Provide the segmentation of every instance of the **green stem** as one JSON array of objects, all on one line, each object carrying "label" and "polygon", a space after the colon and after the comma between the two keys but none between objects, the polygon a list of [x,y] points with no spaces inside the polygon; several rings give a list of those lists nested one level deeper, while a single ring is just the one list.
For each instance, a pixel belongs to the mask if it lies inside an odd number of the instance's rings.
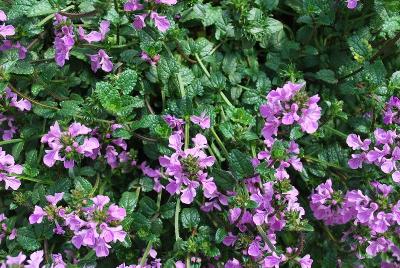
[{"label": "green stem", "polygon": [[167,51],[167,52],[171,58],[174,58],[174,56],[172,52],[169,47],[164,43],[166,42],[162,42],[162,43],[164,47]]},{"label": "green stem", "polygon": [[269,247],[271,251],[275,252],[276,250],[275,246],[272,243],[269,239],[267,235],[260,225],[257,225],[257,229],[264,241],[268,246]]},{"label": "green stem", "polygon": [[234,105],[233,105],[222,91],[219,92],[222,98],[228,106],[232,107],[233,109],[234,107]]},{"label": "green stem", "polygon": [[156,205],[157,203],[157,211],[159,212],[160,211],[161,201],[162,195],[162,191],[160,191],[157,196],[157,200]]},{"label": "green stem", "polygon": [[183,83],[182,78],[179,72],[178,71],[177,76],[178,81],[181,97],[182,98],[184,98],[186,95],[185,89]]},{"label": "green stem", "polygon": [[227,158],[229,154],[225,146],[221,140],[218,135],[215,131],[214,127],[211,127],[210,130],[212,134],[223,151],[226,156]]},{"label": "green stem", "polygon": [[147,260],[147,255],[148,257],[152,244],[152,243],[150,240],[147,245],[144,253],[142,257],[140,262],[139,267],[144,267],[145,264]]},{"label": "green stem", "polygon": [[197,61],[200,65],[200,66],[208,78],[212,77],[211,76],[210,74],[203,63],[201,59],[197,53],[195,53],[195,56]]},{"label": "green stem", "polygon": [[186,256],[186,267],[184,268],[190,268],[191,266],[190,257],[188,256]]},{"label": "green stem", "polygon": [[[44,25],[45,24],[55,16],[55,14],[51,14],[49,15],[40,21],[37,25],[37,27],[40,27]],[[69,6],[67,7],[61,11],[65,11],[63,12],[70,10],[74,8],[74,6]]]},{"label": "green stem", "polygon": [[348,134],[347,136],[346,134],[342,132],[327,125],[325,125],[324,128],[328,129],[333,133],[340,137],[347,139]]},{"label": "green stem", "polygon": [[332,164],[323,160],[306,155],[305,155],[301,158],[303,158],[310,161],[320,163],[329,167],[331,167],[339,170],[348,171],[348,169],[342,167],[334,164]]},{"label": "green stem", "polygon": [[177,198],[175,210],[175,216],[174,220],[175,228],[175,238],[177,242],[180,238],[179,231],[179,221],[180,205],[180,199],[178,196]]},{"label": "green stem", "polygon": [[18,175],[14,174],[12,175],[21,180],[24,180],[34,182],[41,183],[49,185],[53,184],[53,181],[47,180],[42,180],[34,178],[28,177],[22,175]]}]

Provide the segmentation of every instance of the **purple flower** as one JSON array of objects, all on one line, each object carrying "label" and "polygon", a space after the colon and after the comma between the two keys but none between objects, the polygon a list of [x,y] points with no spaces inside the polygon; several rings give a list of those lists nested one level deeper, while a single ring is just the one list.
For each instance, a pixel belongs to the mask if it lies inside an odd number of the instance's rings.
[{"label": "purple flower", "polygon": [[369,245],[366,249],[366,253],[371,256],[374,257],[379,253],[381,252],[385,252],[388,250],[390,242],[384,238],[382,237],[379,238],[373,241],[368,241]]},{"label": "purple flower", "polygon": [[66,268],[67,266],[67,265],[63,260],[63,259],[62,255],[58,253],[59,254],[52,254],[52,262],[53,260],[52,268]]},{"label": "purple flower", "polygon": [[177,2],[177,0],[155,0],[155,3],[158,4],[164,4],[168,5],[172,6],[170,5],[175,5]]},{"label": "purple flower", "polygon": [[190,118],[191,121],[195,124],[199,126],[203,129],[207,129],[210,128],[210,117],[206,116],[206,113],[204,112],[202,112],[200,116],[198,116],[192,115]]},{"label": "purple flower", "polygon": [[132,11],[141,10],[143,9],[143,5],[139,3],[139,0],[128,0],[124,5],[124,11]]},{"label": "purple flower", "polygon": [[37,206],[35,206],[33,214],[32,213],[29,217],[29,223],[32,224],[38,224],[42,222],[44,216],[48,215],[47,214],[41,207]]},{"label": "purple flower", "polygon": [[14,174],[22,174],[23,169],[21,165],[15,164],[14,158],[10,155],[3,151],[1,147],[0,148],[0,182],[4,180],[5,186],[6,191],[10,188],[14,190],[16,190],[20,187],[21,183],[20,180],[15,177]]},{"label": "purple flower", "polygon": [[43,260],[43,256],[44,254],[43,250],[42,250],[34,252],[30,255],[30,259],[26,262],[29,263],[23,267],[30,268],[39,268],[41,267],[40,264]]},{"label": "purple flower", "polygon": [[134,22],[133,20],[133,25],[136,30],[140,30],[144,28],[146,25],[145,20],[148,15],[149,14],[144,13],[144,14],[135,15]]},{"label": "purple flower", "polygon": [[359,136],[355,134],[351,134],[347,137],[346,141],[348,146],[352,148],[354,150],[362,149],[364,151],[368,150],[371,143],[371,140],[367,139],[363,141],[361,140],[360,136]]},{"label": "purple flower", "polygon": [[100,49],[98,52],[98,54],[90,55],[91,65],[92,70],[95,72],[97,72],[97,70],[101,68],[103,71],[107,72],[111,72],[113,68],[113,64],[110,59],[110,58],[106,53],[104,50]]},{"label": "purple flower", "polygon": [[16,42],[14,45],[13,42],[10,40],[3,40],[3,44],[0,47],[0,51],[6,51],[14,48],[18,49],[19,56],[19,60],[20,58],[22,60],[26,58],[27,50],[27,48],[26,48],[19,43],[21,42]]},{"label": "purple flower", "polygon": [[224,268],[240,268],[242,267],[240,263],[237,259],[233,258],[232,260],[229,260],[225,263]]},{"label": "purple flower", "polygon": [[153,66],[157,64],[160,59],[160,55],[158,54],[153,57],[150,57],[146,52],[142,51],[141,54],[141,59],[147,62]]},{"label": "purple flower", "polygon": [[7,17],[4,11],[2,10],[0,10],[0,21],[4,21],[2,22],[7,21]]},{"label": "purple flower", "polygon": [[150,17],[153,21],[156,27],[160,32],[164,32],[168,30],[170,26],[170,23],[166,17],[167,16],[161,16],[156,12],[152,11],[150,14]]},{"label": "purple flower", "polygon": [[300,259],[298,261],[301,266],[301,268],[311,268],[312,266],[313,260],[311,259],[309,254],[306,255]]},{"label": "purple flower", "polygon": [[7,255],[5,264],[11,267],[14,265],[18,266],[22,265],[26,258],[26,257],[21,251],[17,256],[13,257],[12,256],[8,256]]},{"label": "purple flower", "polygon": [[78,31],[80,39],[83,40],[87,41],[89,43],[102,41],[105,39],[106,35],[110,30],[110,22],[106,20],[103,20],[100,24],[99,31],[93,31],[88,34],[85,34],[85,32],[83,28],[81,27],[78,28]]},{"label": "purple flower", "polygon": [[56,193],[53,195],[48,195],[47,194],[46,199],[52,206],[56,206],[58,202],[62,200],[64,193],[62,192],[60,193]]},{"label": "purple flower", "polygon": [[[75,43],[74,35],[73,26],[61,26],[61,28],[60,29],[56,29],[55,34],[56,36],[54,41],[55,53],[55,59],[56,63],[60,66],[64,66],[66,60],[69,60],[69,54]],[[63,18],[56,15],[55,20],[56,18],[55,25],[58,26],[59,24],[59,19],[63,20]]]},{"label": "purple flower", "polygon": [[346,0],[347,2],[347,7],[350,9],[355,9],[357,6],[359,0]]},{"label": "purple flower", "polygon": [[285,260],[281,257],[280,257],[274,253],[270,256],[268,256],[263,259],[262,264],[263,266],[261,267],[270,268],[274,268],[272,267],[279,268],[281,262]]}]

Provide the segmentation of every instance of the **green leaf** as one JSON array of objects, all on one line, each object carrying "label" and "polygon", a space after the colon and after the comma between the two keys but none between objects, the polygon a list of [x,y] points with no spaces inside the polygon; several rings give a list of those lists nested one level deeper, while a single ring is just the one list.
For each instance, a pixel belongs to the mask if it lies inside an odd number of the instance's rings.
[{"label": "green leaf", "polygon": [[251,163],[250,158],[248,155],[236,149],[233,149],[229,154],[228,159],[230,171],[231,171],[235,178],[239,180],[250,177],[254,174],[254,169]]},{"label": "green leaf", "polygon": [[216,168],[213,168],[212,173],[211,173],[214,178],[214,180],[218,187],[218,189],[222,189],[223,191],[227,191],[231,190],[235,187],[236,181],[232,174],[224,170]]},{"label": "green leaf", "polygon": [[34,4],[27,12],[27,16],[30,17],[34,17],[46,15],[54,13],[56,11],[50,4],[48,0],[42,0],[37,3]]},{"label": "green leaf", "polygon": [[86,194],[90,194],[92,192],[93,188],[90,182],[84,178],[79,176],[74,179],[75,187],[77,190],[82,192]]},{"label": "green leaf", "polygon": [[316,73],[316,78],[325,82],[332,84],[336,84],[338,81],[336,77],[335,78],[335,74],[332,70],[326,69],[322,69]]},{"label": "green leaf", "polygon": [[115,84],[120,90],[124,95],[126,95],[130,94],[133,90],[136,84],[138,76],[136,72],[137,71],[135,71],[131,69],[128,69],[126,70],[117,76],[117,78],[115,82]]},{"label": "green leaf", "polygon": [[192,229],[197,227],[200,221],[200,216],[198,212],[195,208],[184,208],[181,213],[181,220],[183,227],[188,229]]},{"label": "green leaf", "polygon": [[144,196],[140,201],[139,204],[141,212],[145,215],[151,216],[152,215],[157,211],[157,206],[155,201],[149,197],[148,196]]},{"label": "green leaf", "polygon": [[119,206],[120,206],[126,210],[127,214],[129,214],[133,212],[137,204],[138,198],[137,194],[134,192],[124,192],[122,195],[120,200],[119,201]]},{"label": "green leaf", "polygon": [[17,230],[18,235],[17,236],[17,241],[18,243],[24,250],[29,251],[33,251],[38,250],[41,246],[41,245],[37,239],[33,230],[32,227],[28,226],[30,227],[23,227]]},{"label": "green leaf", "polygon": [[225,229],[223,228],[218,228],[215,235],[215,240],[217,244],[218,242],[218,244],[222,242],[227,235],[227,233]]}]

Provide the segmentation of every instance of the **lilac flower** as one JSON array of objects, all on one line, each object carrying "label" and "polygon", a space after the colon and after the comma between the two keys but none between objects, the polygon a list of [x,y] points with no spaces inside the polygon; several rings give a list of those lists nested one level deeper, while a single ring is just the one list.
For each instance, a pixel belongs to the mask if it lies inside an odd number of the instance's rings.
[{"label": "lilac flower", "polygon": [[164,4],[169,5],[171,6],[176,4],[177,2],[177,0],[155,0],[155,3],[158,4]]},{"label": "lilac flower", "polygon": [[52,259],[53,263],[51,267],[52,268],[66,268],[67,266],[67,265],[63,260],[63,259],[62,255],[58,253],[59,254],[52,254]]},{"label": "lilac flower", "polygon": [[7,17],[4,11],[2,10],[0,10],[0,21],[7,21]]},{"label": "lilac flower", "polygon": [[72,123],[68,129],[68,131],[61,131],[61,128],[56,121],[53,126],[50,127],[50,131],[41,138],[41,143],[47,143],[51,149],[49,150],[45,150],[43,161],[46,166],[51,167],[58,161],[64,162],[64,167],[69,169],[74,167],[76,161],[83,157],[88,157],[95,159],[97,155],[100,144],[96,138],[87,136],[92,130],[79,123]]},{"label": "lilac flower", "polygon": [[[0,36],[1,36],[5,39],[8,37],[6,36],[11,36],[15,34],[15,28],[11,25],[0,24]],[[5,22],[3,21],[7,21],[7,17],[4,11],[0,10],[0,21]]]},{"label": "lilac flower", "polygon": [[[73,26],[64,26],[60,25],[61,27],[60,29],[55,31],[55,35],[56,35],[54,42],[55,52],[55,58],[56,62],[60,67],[64,66],[66,60],[69,60],[69,54],[75,43],[74,35]],[[55,25],[59,25],[59,21],[57,19],[58,18],[56,15],[56,20]],[[62,16],[61,21],[64,19]]]},{"label": "lilac flower", "polygon": [[6,51],[12,49],[18,49],[19,59],[22,60],[26,58],[27,50],[27,48],[21,45],[20,42],[16,42],[14,45],[13,42],[10,40],[4,40],[1,42],[3,42],[1,46],[0,47],[0,51]]},{"label": "lilac flower", "polygon": [[87,41],[89,43],[102,41],[105,39],[106,35],[110,30],[110,22],[106,20],[103,20],[100,24],[99,31],[92,31],[88,34],[85,34],[85,32],[83,28],[81,27],[78,28],[78,31],[80,39],[83,40]]},{"label": "lilac flower", "polygon": [[30,101],[27,100],[22,98],[19,100],[18,101],[18,96],[16,93],[12,92],[10,88],[6,86],[5,90],[6,96],[10,101],[10,106],[18,109],[21,111],[30,111],[32,106],[30,102]]},{"label": "lilac flower", "polygon": [[124,11],[134,11],[141,10],[143,9],[143,5],[139,3],[139,0],[128,0],[124,5]]},{"label": "lilac flower", "polygon": [[204,112],[202,112],[200,116],[198,116],[192,115],[190,118],[191,122],[192,122],[197,125],[201,127],[202,129],[206,129],[210,128],[210,117],[206,116],[206,113]]},{"label": "lilac flower", "polygon": [[144,28],[146,25],[145,20],[148,15],[149,14],[145,13],[143,14],[135,15],[134,22],[133,20],[133,25],[136,30],[140,30]]},{"label": "lilac flower", "polygon": [[276,255],[276,253],[274,253],[270,256],[268,256],[263,259],[262,263],[262,267],[269,268],[276,267],[274,268],[279,268],[281,262],[284,261],[284,258],[281,256]]},{"label": "lilac flower", "polygon": [[5,188],[7,191],[10,187],[12,190],[16,190],[20,187],[21,183],[20,180],[15,177],[14,174],[22,174],[23,169],[21,165],[15,164],[14,157],[4,152],[0,146],[0,183],[2,180],[5,184]]},{"label": "lilac flower", "polygon": [[111,72],[113,68],[113,64],[110,59],[110,58],[106,53],[104,50],[100,49],[98,52],[98,54],[90,55],[91,65],[92,70],[95,72],[97,72],[97,70],[101,68],[103,71],[107,72]]},{"label": "lilac flower", "polygon": [[42,222],[43,221],[43,217],[47,215],[47,214],[41,207],[37,206],[35,206],[33,214],[32,213],[29,217],[29,223],[32,224],[37,224]]},{"label": "lilac flower", "polygon": [[359,0],[346,0],[347,2],[347,7],[350,9],[355,9],[357,6]]},{"label": "lilac flower", "polygon": [[12,265],[16,265],[18,266],[22,265],[26,258],[26,257],[21,251],[17,256],[13,257],[14,256],[7,256],[6,259],[5,264],[9,266],[10,267],[14,266]]},{"label": "lilac flower", "polygon": [[311,259],[309,254],[306,255],[300,259],[298,261],[301,266],[301,268],[311,268],[312,266],[313,260]]},{"label": "lilac flower", "polygon": [[152,11],[150,14],[150,17],[153,21],[156,27],[160,32],[164,32],[168,30],[170,26],[170,23],[166,17],[167,16],[162,16],[157,13],[157,12]]},{"label": "lilac flower", "polygon": [[34,252],[30,255],[30,259],[26,262],[29,263],[23,267],[30,268],[37,268],[41,267],[40,264],[43,260],[43,256],[44,254],[43,250],[42,250]]},{"label": "lilac flower", "polygon": [[232,260],[228,260],[224,266],[224,268],[240,268],[242,267],[240,263],[237,259],[233,258]]},{"label": "lilac flower", "polygon": [[150,57],[146,52],[142,51],[141,54],[141,59],[147,62],[153,66],[155,66],[158,62],[160,59],[160,55],[158,54],[153,57]]},{"label": "lilac flower", "polygon": [[304,87],[305,83],[301,84],[294,84],[288,81],[282,88],[278,88],[269,92],[267,96],[267,103],[260,107],[260,113],[266,120],[262,133],[265,139],[267,139],[277,135],[278,129],[281,124],[286,125],[292,125],[297,122],[303,131],[310,134],[315,132],[318,127],[318,121],[321,116],[321,108],[316,104],[319,100],[319,96],[315,95],[307,99],[307,101],[295,102],[295,96],[299,96],[303,99],[307,97],[301,89]]},{"label": "lilac flower", "polygon": [[196,190],[201,184],[203,189],[205,197],[211,197],[216,191],[216,186],[211,177],[210,179],[204,169],[213,165],[215,161],[215,158],[211,156],[207,156],[204,151],[208,146],[206,138],[202,135],[198,133],[192,140],[195,147],[182,150],[183,143],[182,140],[182,133],[177,132],[169,137],[169,147],[176,151],[170,156],[163,156],[159,158],[160,165],[165,168],[165,174],[170,177],[166,189],[171,195],[176,194],[181,194],[181,201],[186,204],[191,204],[197,194]]},{"label": "lilac flower", "polygon": [[46,199],[52,206],[56,206],[58,202],[62,200],[64,193],[62,192],[60,193],[56,193],[53,195],[48,195],[47,194]]}]

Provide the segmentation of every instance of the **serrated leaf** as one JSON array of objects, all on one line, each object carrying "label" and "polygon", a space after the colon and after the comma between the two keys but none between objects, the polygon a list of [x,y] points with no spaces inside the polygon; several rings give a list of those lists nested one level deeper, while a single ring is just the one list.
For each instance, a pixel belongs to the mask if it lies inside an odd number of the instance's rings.
[{"label": "serrated leaf", "polygon": [[228,159],[230,171],[231,171],[235,178],[239,180],[250,177],[254,174],[254,169],[252,165],[249,156],[244,153],[236,149],[233,149],[229,154]]},{"label": "serrated leaf", "polygon": [[197,227],[200,221],[200,216],[198,212],[195,208],[184,208],[181,213],[181,220],[183,227],[188,229],[192,229]]}]

